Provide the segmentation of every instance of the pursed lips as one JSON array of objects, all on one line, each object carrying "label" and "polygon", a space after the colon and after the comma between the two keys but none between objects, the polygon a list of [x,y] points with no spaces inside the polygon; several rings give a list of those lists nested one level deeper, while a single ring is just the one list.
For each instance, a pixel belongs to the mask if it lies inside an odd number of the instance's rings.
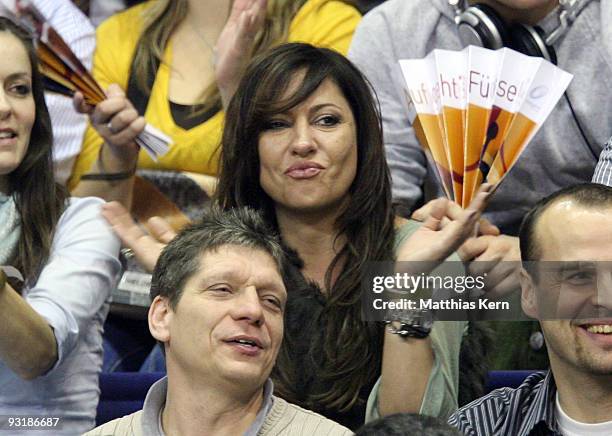
[{"label": "pursed lips", "polygon": [[316,162],[310,161],[303,162],[299,162],[292,165],[286,170],[284,174],[294,179],[306,179],[311,178],[319,174],[322,170],[326,169],[322,165]]}]

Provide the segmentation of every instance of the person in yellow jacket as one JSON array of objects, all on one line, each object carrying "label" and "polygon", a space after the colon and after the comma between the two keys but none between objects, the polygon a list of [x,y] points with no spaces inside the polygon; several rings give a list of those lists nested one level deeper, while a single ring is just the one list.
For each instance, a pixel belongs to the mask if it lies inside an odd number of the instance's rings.
[{"label": "person in yellow jacket", "polygon": [[[354,31],[361,17],[358,11],[347,2],[338,0],[151,0],[111,17],[98,28],[93,75],[107,91],[108,98],[94,109],[84,104],[81,94],[76,95],[75,102],[79,111],[89,113],[91,122],[84,137],[82,150],[74,166],[69,186],[75,196],[95,195],[110,200],[118,200],[130,207],[135,168],[174,170],[213,176],[217,174],[219,146],[224,116],[222,108],[229,100],[239,81],[242,71],[252,56],[282,42],[305,42],[346,53]],[[173,143],[168,153],[155,162],[134,144],[134,137],[143,130],[146,121],[171,137]]]}]

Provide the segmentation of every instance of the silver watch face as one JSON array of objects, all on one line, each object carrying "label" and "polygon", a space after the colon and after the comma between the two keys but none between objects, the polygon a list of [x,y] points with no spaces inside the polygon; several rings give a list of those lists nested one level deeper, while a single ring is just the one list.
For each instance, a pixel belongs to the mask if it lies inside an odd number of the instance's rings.
[{"label": "silver watch face", "polygon": [[[433,325],[433,312],[430,310],[405,310],[398,309],[394,310],[388,310],[386,319],[387,323],[392,324],[389,332],[403,336],[417,336],[424,337],[428,335]],[[400,325],[394,327],[393,323]]]}]

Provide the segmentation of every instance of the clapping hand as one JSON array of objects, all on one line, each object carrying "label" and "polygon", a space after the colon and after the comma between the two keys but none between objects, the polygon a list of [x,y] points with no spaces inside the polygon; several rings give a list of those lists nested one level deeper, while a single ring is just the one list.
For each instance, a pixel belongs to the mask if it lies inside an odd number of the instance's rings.
[{"label": "clapping hand", "polygon": [[230,100],[238,86],[241,77],[248,61],[251,57],[256,34],[264,26],[267,10],[267,0],[234,0],[229,17],[215,45],[215,77],[222,99],[223,105],[226,109]]},{"label": "clapping hand", "polygon": [[163,248],[177,235],[169,224],[161,218],[157,217],[150,218],[147,222],[147,230],[151,233],[146,233],[132,218],[128,210],[117,202],[111,202],[103,205],[102,214],[112,227],[113,230],[121,240],[124,246],[132,250],[137,260],[147,271],[152,272]]}]

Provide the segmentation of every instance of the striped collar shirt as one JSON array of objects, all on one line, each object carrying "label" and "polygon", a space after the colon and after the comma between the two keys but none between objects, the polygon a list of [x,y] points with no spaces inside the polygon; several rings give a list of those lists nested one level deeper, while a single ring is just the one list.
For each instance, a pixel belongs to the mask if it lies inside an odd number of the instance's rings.
[{"label": "striped collar shirt", "polygon": [[604,148],[599,157],[599,160],[593,175],[592,180],[593,183],[597,183],[609,186],[612,186],[612,136],[605,145]]},{"label": "striped collar shirt", "polygon": [[517,389],[505,388],[498,389],[483,397],[457,410],[448,420],[449,424],[458,428],[467,436],[539,436],[560,435],[555,416],[555,403],[556,387],[552,373],[548,371],[535,373],[527,377]]}]

